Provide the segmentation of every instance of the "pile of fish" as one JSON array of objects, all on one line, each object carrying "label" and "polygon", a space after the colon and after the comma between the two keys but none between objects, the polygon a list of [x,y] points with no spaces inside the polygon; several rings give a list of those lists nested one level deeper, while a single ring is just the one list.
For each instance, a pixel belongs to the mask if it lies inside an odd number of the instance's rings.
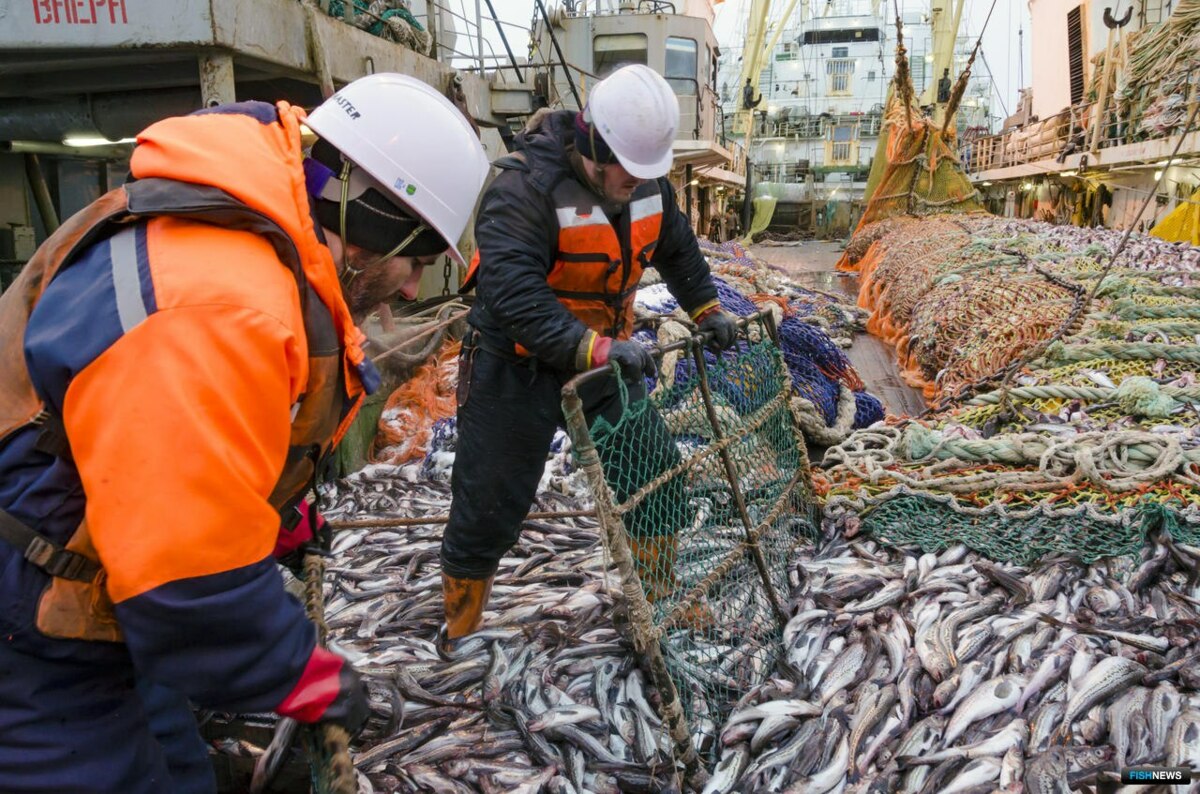
[{"label": "pile of fish", "polygon": [[[608,569],[594,518],[526,520],[519,544],[502,560],[482,629],[447,657],[439,654],[433,641],[442,616],[439,554],[442,526],[346,529],[337,534],[328,568],[325,614],[333,648],[348,657],[370,683],[374,714],[353,753],[362,791],[517,792],[603,792],[664,790],[675,775],[654,698],[611,620],[616,574]],[[420,479],[416,465],[400,468],[374,467],[340,482],[324,494],[331,519],[390,515],[414,517],[445,515],[450,502],[447,484]],[[588,508],[580,499],[546,491],[535,510],[563,512]]]},{"label": "pile of fish", "polygon": [[917,556],[844,537],[846,527],[829,525],[833,535],[816,555],[799,558],[795,611],[784,632],[785,651],[778,675],[742,699],[720,733],[721,760],[705,792],[750,791],[824,792],[828,791],[979,792],[1003,791],[1064,792],[1085,784],[1119,781],[1120,768],[1141,763],[1200,767],[1200,550],[1159,543],[1140,561],[1108,560],[1088,567],[1065,559],[1047,560],[1029,569],[994,564],[959,547]]},{"label": "pile of fish", "polygon": [[[701,751],[715,766],[706,792],[751,791],[1066,792],[1069,787],[1115,780],[1123,766],[1147,764],[1200,767],[1200,551],[1162,536],[1140,560],[1111,559],[1087,566],[1062,557],[1025,568],[995,564],[960,547],[920,556],[856,537],[848,517],[826,523],[824,541],[800,548],[790,562],[791,610],[778,659],[762,683],[747,690]],[[326,612],[334,647],[370,679],[375,713],[353,755],[364,791],[669,791],[676,780],[655,698],[611,618],[617,576],[608,565],[593,518],[527,520],[521,540],[502,563],[482,630],[450,657],[439,656],[433,641],[441,615],[438,525],[344,529],[335,538]],[[324,494],[332,517],[443,515],[450,504],[447,485],[422,479],[418,466],[371,469],[340,482]],[[578,498],[544,491],[536,510],[563,511],[588,507]],[[696,639],[681,631],[667,636],[667,645]]]}]

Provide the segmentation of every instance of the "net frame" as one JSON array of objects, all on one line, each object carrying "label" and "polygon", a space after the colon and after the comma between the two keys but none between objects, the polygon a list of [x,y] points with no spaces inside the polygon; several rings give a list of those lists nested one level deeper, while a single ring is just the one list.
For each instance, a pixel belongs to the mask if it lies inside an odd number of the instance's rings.
[{"label": "net frame", "polygon": [[[722,598],[722,587],[736,571],[754,571],[745,581],[755,581],[770,607],[773,629],[763,634],[778,648],[787,614],[779,591],[787,586],[785,557],[798,543],[812,539],[812,532],[794,534],[794,525],[780,520],[789,512],[808,511],[801,517],[811,531],[816,521],[814,491],[804,438],[792,398],[792,382],[778,344],[777,332],[770,312],[761,312],[739,319],[739,337],[748,344],[713,364],[705,359],[702,336],[660,348],[659,355],[682,349],[689,355],[696,375],[689,383],[672,387],[678,400],[679,390],[688,391],[698,409],[694,418],[710,441],[692,454],[642,483],[623,501],[617,500],[602,458],[605,428],[589,427],[579,389],[592,381],[613,376],[615,370],[601,367],[570,380],[562,390],[563,412],[576,456],[592,492],[601,533],[620,580],[616,624],[633,648],[637,662],[658,690],[659,711],[670,740],[670,750],[688,785],[700,790],[707,777],[706,764],[693,739],[693,725],[702,710],[695,702],[680,695],[678,667],[663,652],[672,631],[680,629],[709,598]],[[706,571],[697,584],[650,601],[656,583],[643,581],[646,568],[639,561],[626,521],[631,512],[679,479],[694,476],[703,469],[709,482],[727,490],[740,539]],[[760,449],[759,436],[767,426],[786,429],[787,450],[777,450],[777,458],[789,462],[779,469],[787,478],[767,508],[745,489],[751,464],[745,448]],[[770,379],[775,388],[758,398],[741,421],[736,421],[714,395],[739,369],[768,361],[772,364],[756,371],[761,380]],[[634,406],[650,406],[648,400]]]}]

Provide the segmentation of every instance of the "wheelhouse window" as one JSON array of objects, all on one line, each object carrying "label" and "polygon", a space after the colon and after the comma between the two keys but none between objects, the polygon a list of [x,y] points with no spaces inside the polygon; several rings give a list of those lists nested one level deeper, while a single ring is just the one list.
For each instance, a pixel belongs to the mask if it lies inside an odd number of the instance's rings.
[{"label": "wheelhouse window", "polygon": [[665,78],[677,95],[694,97],[697,93],[697,61],[698,53],[697,42],[692,39],[677,37],[667,37],[665,44]]},{"label": "wheelhouse window", "polygon": [[854,59],[844,58],[842,59],[831,59],[826,62],[828,79],[829,77],[828,91],[829,95],[849,95],[852,87],[851,81],[854,70],[855,63]]},{"label": "wheelhouse window", "polygon": [[854,163],[856,156],[856,124],[836,124],[830,129],[828,137],[829,147],[829,164],[841,165]]},{"label": "wheelhouse window", "polygon": [[597,35],[593,41],[593,71],[599,78],[603,78],[617,69],[630,64],[647,64],[647,35],[640,34]]}]

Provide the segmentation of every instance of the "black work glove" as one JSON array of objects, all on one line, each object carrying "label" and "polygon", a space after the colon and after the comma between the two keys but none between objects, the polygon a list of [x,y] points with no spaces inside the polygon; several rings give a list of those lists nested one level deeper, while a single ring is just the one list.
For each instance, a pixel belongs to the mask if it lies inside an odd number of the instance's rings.
[{"label": "black work glove", "polygon": [[698,328],[701,333],[711,333],[711,342],[710,347],[719,351],[728,349],[735,344],[738,329],[735,319],[717,307],[703,314],[698,322]]},{"label": "black work glove", "polygon": [[[637,342],[630,340],[612,340],[606,336],[597,342],[598,354],[594,354],[594,362],[601,365],[616,361],[620,367],[622,379],[633,383],[643,377],[653,377],[656,372],[656,364],[650,351]],[[604,342],[609,342],[605,350]]]},{"label": "black work glove", "polygon": [[347,661],[340,672],[338,693],[322,715],[321,720],[335,723],[346,729],[352,740],[362,732],[371,713],[368,691],[365,681]]}]

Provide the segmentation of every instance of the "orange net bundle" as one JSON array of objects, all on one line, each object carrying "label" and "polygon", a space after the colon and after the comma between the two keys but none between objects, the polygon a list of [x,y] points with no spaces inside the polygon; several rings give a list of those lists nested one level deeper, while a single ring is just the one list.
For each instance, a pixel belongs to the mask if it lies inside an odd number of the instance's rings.
[{"label": "orange net bundle", "polygon": [[398,465],[420,459],[426,454],[433,426],[437,421],[454,416],[456,412],[457,363],[461,345],[459,341],[448,340],[437,354],[415,371],[413,375],[391,394],[379,422],[379,432],[375,439],[372,461]]}]

